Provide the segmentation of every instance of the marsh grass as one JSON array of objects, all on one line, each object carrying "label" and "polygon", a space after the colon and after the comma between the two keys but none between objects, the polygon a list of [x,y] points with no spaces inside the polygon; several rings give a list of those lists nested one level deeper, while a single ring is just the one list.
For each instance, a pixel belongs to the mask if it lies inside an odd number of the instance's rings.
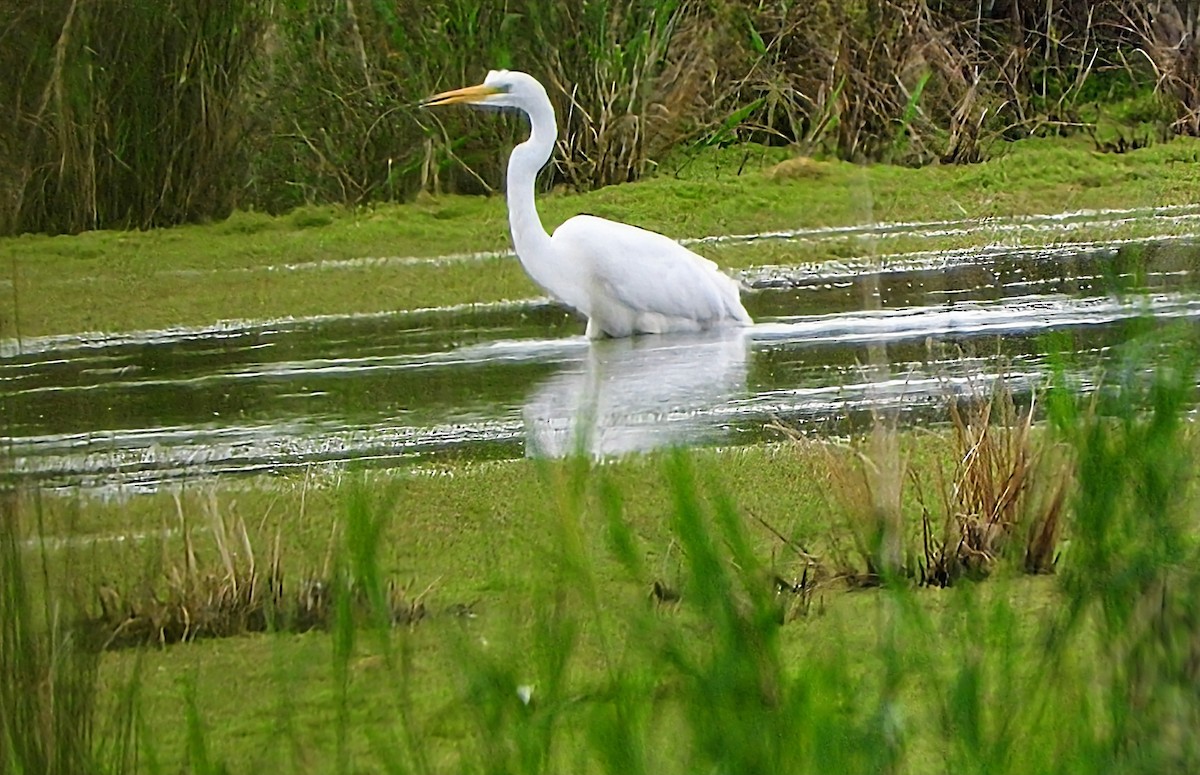
[{"label": "marsh grass", "polygon": [[502,122],[464,110],[429,116],[416,103],[436,90],[478,82],[489,68],[523,68],[549,84],[562,127],[559,159],[547,182],[590,190],[652,174],[668,154],[754,141],[850,160],[920,165],[936,161],[976,163],[992,157],[1006,140],[1033,134],[1072,134],[1117,121],[1149,139],[1199,132],[1200,51],[1185,34],[1197,24],[1194,6],[1143,0],[1063,0],[1042,4],[931,3],[926,0],[855,0],[838,3],[752,3],[745,0],[625,0],[595,5],[454,0],[363,2],[244,0],[204,10],[180,1],[133,6],[118,0],[52,0],[0,11],[7,42],[0,61],[14,76],[0,86],[0,99],[12,108],[0,124],[0,234],[169,225],[224,217],[235,207],[279,213],[306,204],[357,204],[411,199],[420,192],[494,193],[502,189],[503,153],[524,132],[520,122]]},{"label": "marsh grass", "polygon": [[202,8],[186,3],[131,4],[61,0],[0,15],[8,42],[3,53],[5,70],[13,74],[3,88],[4,103],[12,107],[0,131],[0,178],[0,228],[6,233],[26,231],[71,232],[104,227],[144,228],[225,216],[233,209],[242,162],[241,142],[246,123],[242,102],[243,76],[254,56],[264,22],[263,7],[252,0]]},{"label": "marsh grass", "polygon": [[1180,134],[1200,135],[1200,48],[1190,36],[1182,36],[1180,31],[1195,28],[1200,18],[1200,10],[1192,4],[1171,2],[1153,6],[1136,3],[1126,3],[1122,8],[1126,27],[1139,40],[1142,51],[1153,67],[1160,89],[1174,98],[1167,103],[1166,110],[1174,112],[1173,127]]},{"label": "marsh grass", "polygon": [[[428,589],[415,593],[394,579],[382,580],[376,567],[358,559],[353,565],[359,571],[351,574],[344,566],[331,567],[330,558],[362,554],[364,542],[378,542],[378,536],[362,535],[361,503],[351,510],[349,523],[354,529],[340,542],[336,523],[322,568],[298,573],[298,582],[285,580],[282,536],[278,530],[257,552],[243,518],[224,512],[211,490],[204,502],[206,533],[211,536],[212,546],[198,552],[194,531],[178,493],[174,494],[181,538],[177,557],[169,551],[170,530],[162,530],[162,560],[149,571],[149,576],[123,590],[112,584],[103,584],[96,590],[96,610],[84,615],[81,626],[100,650],[161,646],[207,638],[220,638],[266,632],[304,632],[315,629],[338,631],[347,617],[352,624],[384,611],[389,625],[413,625],[428,615],[425,599]],[[469,605],[452,609],[460,615],[469,614]]]},{"label": "marsh grass", "polygon": [[919,472],[910,469],[909,474],[916,484],[921,513],[923,553],[920,576],[923,583],[947,586],[962,576],[985,577],[1004,557],[1020,558],[1020,567],[1027,573],[1051,573],[1057,561],[1064,509],[1073,478],[1065,446],[1033,429],[1038,390],[1031,392],[1028,405],[1018,410],[1007,380],[999,377],[988,390],[975,385],[967,395],[948,397],[956,462],[948,479],[939,468],[936,472],[937,505],[926,502]]},{"label": "marsh grass", "polygon": [[[884,548],[889,541],[899,546],[902,541],[902,519],[906,460],[900,455],[895,427],[877,418],[870,431],[863,437],[844,442],[816,442],[823,454],[829,478],[829,495],[842,519],[830,539],[835,575],[854,585],[873,586],[883,582],[885,574],[906,574],[910,570],[900,562],[899,553]],[[848,548],[843,545],[838,535],[848,535],[851,541]],[[788,432],[794,441],[801,441],[804,437]]]},{"label": "marsh grass", "polygon": [[894,535],[892,577],[917,579],[921,584],[947,587],[964,577],[985,578],[1004,558],[1012,558],[1027,574],[1050,573],[1057,563],[1065,509],[1073,481],[1069,447],[1034,429],[1036,390],[1025,408],[1018,410],[1007,380],[1000,376],[985,387],[973,382],[966,394],[947,393],[946,404],[951,426],[943,445],[953,463],[948,474],[939,458],[914,465],[912,451],[902,448],[896,429],[878,417],[867,434],[847,440],[812,440],[775,419],[769,426],[803,450],[818,449],[825,462],[828,506],[835,515],[827,561],[811,558],[819,576],[837,578],[854,586],[873,586],[885,580],[885,540]]},{"label": "marsh grass", "polygon": [[562,131],[555,176],[580,191],[641,179],[672,146],[695,133],[694,123],[706,120],[704,102],[708,76],[715,70],[713,44],[705,28],[705,10],[685,0],[662,0],[652,3],[621,3],[610,6],[568,6],[548,2],[531,11],[534,32],[547,40],[573,38],[574,45],[550,45],[537,59],[560,103]]}]

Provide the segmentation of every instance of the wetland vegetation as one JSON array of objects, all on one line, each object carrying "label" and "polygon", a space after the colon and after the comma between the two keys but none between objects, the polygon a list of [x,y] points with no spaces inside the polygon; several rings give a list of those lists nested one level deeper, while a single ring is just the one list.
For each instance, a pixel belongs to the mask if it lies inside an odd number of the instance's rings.
[{"label": "wetland vegetation", "polygon": [[411,200],[420,193],[497,193],[504,165],[497,147],[511,144],[524,127],[461,111],[435,116],[416,107],[420,99],[444,89],[478,82],[491,67],[523,68],[548,86],[563,124],[559,152],[547,182],[583,192],[674,170],[671,158],[748,143],[792,149],[811,157],[920,166],[979,162],[1001,155],[1006,142],[1029,136],[1078,135],[1105,151],[1124,151],[1199,132],[1197,46],[1186,33],[1195,23],[1196,7],[1186,2],[1060,0],[1044,5],[1008,0],[964,3],[935,0],[857,0],[823,3],[668,0],[568,4],[539,0],[474,3],[461,0],[332,2],[242,0],[211,8],[178,1],[128,7],[117,0],[55,1],[0,11],[7,42],[0,61],[13,76],[0,87],[0,104],[11,106],[0,129],[0,234],[162,226],[224,218],[236,209],[280,214],[298,206]]},{"label": "wetland vegetation", "polygon": [[[821,771],[977,769],[1052,772],[1175,770],[1194,760],[1196,599],[1192,434],[1180,413],[1192,389],[1190,359],[1161,365],[1153,385],[1121,385],[1093,406],[1051,390],[1052,423],[1031,436],[984,443],[968,432],[959,441],[992,467],[985,489],[960,498],[971,459],[948,433],[893,436],[896,458],[865,442],[848,455],[819,441],[645,456],[599,465],[579,459],[440,466],[413,475],[345,473],[134,497],[124,504],[44,495],[6,507],[5,588],[6,722],[39,732],[6,753],[21,764],[68,757],[66,769],[218,771],[232,769],[439,771],[694,771],[698,769]],[[93,615],[109,604],[107,626],[179,605],[196,625],[191,644],[95,654],[59,606],[70,589]],[[235,589],[328,583],[328,612],[315,631],[291,635],[279,602]],[[1033,493],[1065,475],[1073,482],[1041,566],[1028,563],[1047,501]],[[203,622],[224,596],[232,616],[264,615],[278,633],[213,639]],[[105,538],[114,530],[163,530],[173,531],[146,541],[45,543],[46,535]],[[928,561],[961,556],[965,572],[935,579]],[[1024,475],[1016,508],[986,513]],[[981,546],[969,536],[1000,529],[1012,540]],[[888,524],[898,531],[899,561],[887,560]],[[856,484],[855,457],[881,466]],[[976,413],[973,434],[1005,432]],[[394,620],[397,599],[422,615]],[[876,499],[880,488],[893,487],[900,500]],[[106,581],[96,594],[79,574]]]},{"label": "wetland vegetation", "polygon": [[[1175,772],[1200,765],[1200,576],[1195,514],[1197,78],[1195,42],[1171,35],[1197,18],[1194,3],[877,0],[844,3],[236,2],[220,6],[61,1],[0,14],[9,41],[0,146],[0,230],[0,352],[0,773],[49,772]],[[685,238],[744,281],[756,327],[745,340],[583,343],[579,321],[541,299],[511,256],[497,181],[518,123],[418,114],[414,101],[503,65],[529,69],[551,85],[565,123],[559,160],[539,201],[548,227],[584,210]]]}]

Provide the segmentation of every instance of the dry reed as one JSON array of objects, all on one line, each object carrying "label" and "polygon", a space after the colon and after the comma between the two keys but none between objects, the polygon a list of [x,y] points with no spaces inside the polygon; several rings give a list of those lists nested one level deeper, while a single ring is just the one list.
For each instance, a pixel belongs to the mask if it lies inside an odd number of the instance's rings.
[{"label": "dry reed", "polygon": [[[371,605],[365,590],[352,579],[330,572],[328,559],[322,572],[303,575],[295,582],[289,582],[284,574],[280,534],[275,533],[264,563],[260,563],[243,519],[222,514],[212,493],[205,505],[208,532],[212,535],[214,561],[201,562],[192,528],[184,517],[182,503],[176,498],[182,544],[175,556],[163,540],[163,577],[137,586],[134,592],[123,592],[112,585],[101,585],[96,592],[96,609],[85,617],[84,625],[99,649],[119,649],[154,644],[161,645],[271,631],[303,632],[314,629],[328,629],[336,614],[335,597],[342,594],[350,596],[354,618],[367,621]],[[429,588],[414,595],[409,588],[390,581],[383,596],[387,619],[394,625],[412,625],[428,616],[426,600]],[[471,606],[459,605],[446,609],[456,615],[471,615]]]}]

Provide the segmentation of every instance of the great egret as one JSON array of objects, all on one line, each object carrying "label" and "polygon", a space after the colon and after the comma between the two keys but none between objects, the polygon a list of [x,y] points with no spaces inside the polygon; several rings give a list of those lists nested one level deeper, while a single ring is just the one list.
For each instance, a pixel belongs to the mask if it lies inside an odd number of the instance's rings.
[{"label": "great egret", "polygon": [[427,107],[464,103],[491,108],[516,108],[527,114],[531,126],[530,137],[512,150],[507,169],[507,200],[511,234],[516,252],[527,273],[541,288],[587,317],[587,337],[626,337],[634,334],[705,330],[728,325],[749,325],[753,322],[740,301],[738,282],[719,271],[716,265],[665,236],[641,228],[588,215],[574,216],[559,226],[551,237],[543,228],[535,206],[535,176],[550,158],[558,134],[554,112],[544,87],[533,77],[520,71],[490,71],[482,84],[436,94],[422,104]]}]

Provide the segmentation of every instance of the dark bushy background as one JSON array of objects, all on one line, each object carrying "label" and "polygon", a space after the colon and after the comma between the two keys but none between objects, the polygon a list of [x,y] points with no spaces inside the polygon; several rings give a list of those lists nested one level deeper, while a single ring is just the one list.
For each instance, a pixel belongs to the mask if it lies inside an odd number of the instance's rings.
[{"label": "dark bushy background", "polygon": [[1190,35],[1200,13],[1196,0],[1055,0],[860,0],[800,2],[732,0],[490,0],[230,0],[221,4],[179,0],[49,0],[23,4],[8,0],[0,12],[0,176],[0,234],[159,226],[223,217],[236,207],[278,212],[301,204],[405,199],[420,191],[487,192],[501,186],[502,146],[519,137],[521,125],[466,111],[421,112],[414,103],[436,90],[474,83],[495,66],[525,69],[544,81],[557,105],[562,134],[552,181],[583,189],[639,178],[668,151],[743,141],[796,145],[801,152],[907,164],[979,161],[994,140],[1032,134],[1089,131],[1108,116],[1153,136],[1200,133],[1200,55]]}]

